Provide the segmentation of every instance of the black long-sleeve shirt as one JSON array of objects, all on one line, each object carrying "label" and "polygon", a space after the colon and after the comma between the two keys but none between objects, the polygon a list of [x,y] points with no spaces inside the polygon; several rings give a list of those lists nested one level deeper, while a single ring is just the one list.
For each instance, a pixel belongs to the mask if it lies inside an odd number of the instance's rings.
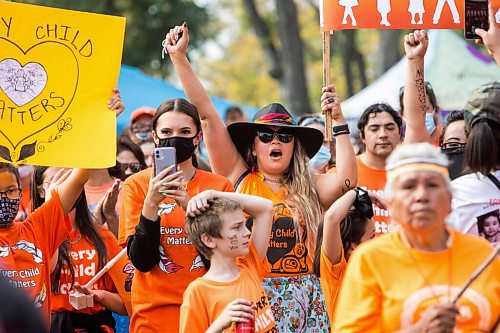
[{"label": "black long-sleeve shirt", "polygon": [[127,241],[127,252],[130,259],[135,268],[142,272],[149,272],[157,265],[160,259],[160,254],[159,250],[160,242],[160,217],[158,217],[156,221],[150,220],[145,217],[141,214],[138,225],[136,227],[135,235],[129,237]]}]

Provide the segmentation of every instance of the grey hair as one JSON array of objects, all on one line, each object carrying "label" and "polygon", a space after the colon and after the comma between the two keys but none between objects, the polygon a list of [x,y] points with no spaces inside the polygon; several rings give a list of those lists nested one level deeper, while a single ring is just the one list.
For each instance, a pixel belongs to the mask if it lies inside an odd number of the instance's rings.
[{"label": "grey hair", "polygon": [[[388,158],[386,164],[386,170],[389,170],[395,167],[409,163],[416,162],[424,162],[438,164],[436,165],[448,166],[448,159],[439,149],[428,143],[416,143],[414,144],[404,144],[397,147]],[[384,190],[385,199],[389,199],[393,196],[395,180],[399,177],[397,175],[396,177],[387,179]],[[444,177],[447,189],[451,194],[450,177]]]}]

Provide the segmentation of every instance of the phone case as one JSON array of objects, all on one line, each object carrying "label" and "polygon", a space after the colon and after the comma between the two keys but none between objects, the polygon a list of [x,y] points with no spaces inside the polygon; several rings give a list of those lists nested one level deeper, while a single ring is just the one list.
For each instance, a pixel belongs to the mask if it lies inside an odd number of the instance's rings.
[{"label": "phone case", "polygon": [[464,35],[466,39],[481,39],[475,32],[475,28],[480,28],[487,31],[489,27],[488,8],[488,0],[465,0],[464,9],[465,22],[464,29]]},{"label": "phone case", "polygon": [[157,175],[163,170],[173,165],[174,165],[174,169],[169,174],[177,172],[176,153],[176,149],[173,147],[159,147],[154,149],[155,175]]}]

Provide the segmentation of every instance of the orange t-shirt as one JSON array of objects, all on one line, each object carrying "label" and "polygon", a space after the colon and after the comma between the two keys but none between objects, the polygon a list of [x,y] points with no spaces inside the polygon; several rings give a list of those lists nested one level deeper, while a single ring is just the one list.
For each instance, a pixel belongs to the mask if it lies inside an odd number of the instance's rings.
[{"label": "orange t-shirt", "polygon": [[[69,234],[67,238],[71,242],[76,242],[73,244],[69,244],[69,253],[74,271],[74,282],[84,285],[88,282],[99,272],[98,261],[98,254],[96,248],[86,238],[81,235],[79,231],[75,230]],[[66,311],[77,312],[87,314],[94,314],[103,310],[106,308],[101,304],[95,301],[93,307],[80,310],[74,309],[69,302],[69,295],[75,292],[72,288],[72,280],[71,273],[66,263],[62,269],[59,283],[58,294],[52,294],[52,313],[56,313]],[[122,250],[116,239],[112,233],[100,226],[99,231],[107,250],[109,260],[114,257]],[[114,292],[113,282],[107,273],[101,278],[90,288]]]},{"label": "orange t-shirt", "polygon": [[0,277],[8,280],[11,285],[20,289],[32,299],[34,307],[39,309],[48,326],[50,322],[50,310],[51,306],[50,287],[50,260],[59,246],[72,228],[70,222],[65,220],[57,192],[53,191],[51,199],[46,202],[28,216],[24,222],[15,223],[7,228],[0,228]]},{"label": "orange t-shirt", "polygon": [[273,193],[272,191],[256,173],[250,173],[245,178],[239,187],[237,192],[254,195],[271,200],[274,206],[273,218],[273,222],[269,246],[264,263],[267,272],[265,277],[278,277],[292,275],[300,275],[311,274],[313,270],[312,262],[306,244],[306,239],[297,242],[297,236],[291,212],[283,203],[285,198],[285,189],[282,187],[278,193]]},{"label": "orange t-shirt", "polygon": [[[198,253],[192,244],[184,228],[185,224],[185,211],[170,198],[166,198],[159,206],[160,226],[160,260],[157,266],[145,274],[136,270],[132,284],[132,313],[130,328],[130,332],[178,332],[180,307],[183,293],[191,281],[205,273],[205,268]],[[152,169],[149,168],[127,178],[123,186],[122,193],[122,204],[120,216],[120,224],[123,229],[119,233],[120,243],[125,243],[128,237],[135,234],[135,228],[138,223],[148,188]],[[191,197],[207,189],[229,192],[233,191],[233,186],[227,178],[197,169],[194,177],[187,185],[187,190]]]},{"label": "orange t-shirt", "polygon": [[[94,213],[94,210],[97,205],[102,199],[106,194],[107,191],[112,187],[114,183],[114,178],[111,182],[105,185],[96,187],[92,187],[87,185],[84,187],[87,203],[89,210],[93,217]],[[116,213],[118,214],[121,206],[121,191],[119,191],[118,196],[117,202],[115,208]]]},{"label": "orange t-shirt", "polygon": [[[451,236],[451,246],[445,250],[437,252],[427,252],[408,247],[402,242],[399,232],[392,232],[358,246],[349,259],[349,262],[337,301],[332,332],[393,332],[412,326],[420,320],[423,312],[432,304],[451,301],[470,277],[494,251],[490,244],[484,239],[450,230]],[[500,259],[496,258],[491,264],[466,290],[456,303],[459,311],[456,322],[455,332],[491,332],[500,311]]]},{"label": "orange t-shirt", "polygon": [[[249,254],[243,257],[236,258],[237,265],[240,270],[240,275],[236,280],[229,282],[218,282],[207,279],[203,277],[198,278],[191,283],[185,291],[180,314],[180,326],[179,333],[205,332],[210,326],[222,313],[228,304],[238,298],[242,298],[252,302],[255,310],[255,333],[276,332],[276,325],[272,311],[267,299],[265,291],[262,285],[263,277],[265,273],[262,261],[251,242]],[[235,322],[229,328],[223,331],[225,333],[235,332]]]},{"label": "orange t-shirt", "polygon": [[[374,169],[367,166],[361,159],[362,155],[358,155],[356,159],[358,171],[358,186],[376,194],[382,198],[384,198],[384,189],[386,182],[386,170]],[[373,210],[374,214],[373,218],[375,226],[375,231],[377,235],[389,232],[393,227],[389,227],[391,219],[390,212],[387,210],[381,209],[374,205],[373,206]]]},{"label": "orange t-shirt", "polygon": [[320,260],[320,277],[321,287],[324,297],[326,307],[331,325],[333,326],[333,316],[335,309],[336,302],[342,281],[347,266],[347,262],[345,259],[343,249],[341,255],[341,261],[334,265],[328,258],[323,249],[321,249]]}]

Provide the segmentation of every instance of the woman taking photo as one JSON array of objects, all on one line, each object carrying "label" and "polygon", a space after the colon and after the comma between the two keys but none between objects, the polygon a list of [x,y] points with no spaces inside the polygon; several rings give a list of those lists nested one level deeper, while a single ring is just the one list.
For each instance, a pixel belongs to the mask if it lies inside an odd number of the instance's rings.
[{"label": "woman taking photo", "polygon": [[318,228],[323,208],[327,208],[346,191],[357,183],[357,171],[353,148],[348,136],[349,132],[340,108],[339,98],[333,86],[324,87],[321,101],[322,111],[332,113],[337,148],[336,152],[337,174],[312,175],[308,169],[307,163],[321,147],[323,140],[321,132],[312,128],[297,126],[290,114],[281,104],[273,103],[259,110],[250,122],[232,123],[227,129],[214,108],[207,93],[193,72],[186,57],[189,36],[187,25],[170,30],[165,45],[188,98],[198,109],[204,129],[205,141],[213,171],[230,179],[238,192],[256,195],[272,200],[274,204],[274,221],[270,245],[264,262],[267,272],[264,282],[279,331],[326,331],[330,328],[318,279],[313,273],[312,263]]},{"label": "woman taking photo", "polygon": [[194,152],[202,137],[200,120],[196,107],[183,99],[166,100],[159,106],[153,118],[153,136],[156,147],[175,147],[178,172],[173,172],[173,167],[168,168],[155,175],[152,168],[141,171],[127,178],[122,188],[122,205],[120,213],[120,222],[124,227],[119,236],[119,243],[127,243],[129,256],[136,269],[132,286],[132,312],[130,332],[178,332],[179,318],[183,292],[191,281],[205,273],[205,267],[201,258],[189,240],[185,228],[185,209],[190,197],[209,189],[221,191],[234,191],[229,179],[198,169]]}]

